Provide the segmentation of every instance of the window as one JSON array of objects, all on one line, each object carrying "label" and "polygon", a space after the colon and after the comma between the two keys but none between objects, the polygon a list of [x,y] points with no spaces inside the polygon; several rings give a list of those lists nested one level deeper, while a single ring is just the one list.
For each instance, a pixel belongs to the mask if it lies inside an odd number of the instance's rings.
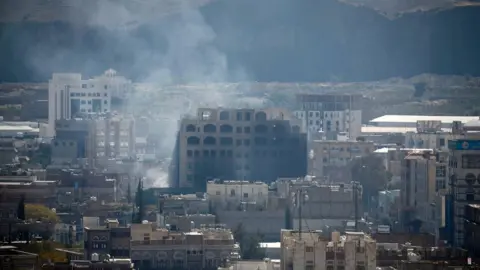
[{"label": "window", "polygon": [[250,127],[244,127],[244,133],[248,133],[246,134],[250,133],[251,129]]},{"label": "window", "polygon": [[242,127],[236,127],[236,133],[242,133]]},{"label": "window", "polygon": [[222,194],[221,193],[220,191],[216,191],[216,195],[218,196]]},{"label": "window", "polygon": [[243,198],[248,198],[248,193],[244,193],[243,196]]},{"label": "window", "polygon": [[108,102],[107,100],[104,100],[104,103],[105,105],[109,103]]},{"label": "window", "polygon": [[239,121],[243,120],[242,119],[242,112],[237,112],[236,116],[236,120]]},{"label": "window", "polygon": [[187,155],[188,157],[192,157],[193,153],[192,150],[187,150]]},{"label": "window", "polygon": [[446,173],[446,166],[440,165],[438,166],[436,166],[436,176],[439,177],[445,177]]},{"label": "window", "polygon": [[231,197],[234,197],[235,195],[235,190],[233,189],[231,189],[230,194]]},{"label": "window", "polygon": [[81,100],[81,104],[86,104],[86,101],[85,100]]},{"label": "window", "polygon": [[238,146],[242,145],[242,140],[241,139],[237,139],[236,142],[236,146]]},{"label": "window", "polygon": [[445,138],[440,138],[439,143],[440,146],[445,146]]},{"label": "window", "polygon": [[306,246],[308,247],[305,248],[305,252],[313,252],[314,251],[313,247]]},{"label": "window", "polygon": [[251,116],[250,112],[246,112],[245,115],[245,121],[250,121],[251,120]]},{"label": "window", "polygon": [[462,155],[462,168],[467,169],[473,169],[480,168],[480,155],[474,154],[466,154]]},{"label": "window", "polygon": [[187,181],[189,182],[193,182],[193,175],[189,174],[187,176]]},{"label": "window", "polygon": [[82,88],[85,89],[87,88],[87,84],[82,84]]}]

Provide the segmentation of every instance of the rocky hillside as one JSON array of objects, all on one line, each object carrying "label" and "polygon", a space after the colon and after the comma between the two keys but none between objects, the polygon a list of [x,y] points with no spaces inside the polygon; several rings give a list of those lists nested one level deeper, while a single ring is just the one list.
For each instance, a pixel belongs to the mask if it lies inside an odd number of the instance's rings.
[{"label": "rocky hillside", "polygon": [[54,71],[74,71],[95,76],[110,67],[137,81],[151,81],[163,83],[218,81],[277,81],[296,82],[329,81],[369,81],[398,76],[407,77],[423,73],[480,75],[480,41],[475,34],[480,32],[480,8],[473,6],[460,7],[440,11],[408,13],[392,21],[370,8],[358,7],[333,0],[225,0],[196,2],[193,9],[188,5],[182,5],[131,9],[126,7],[123,1],[115,1],[114,5],[88,5],[94,0],[87,0],[73,13],[69,7],[62,8],[62,14],[73,20],[69,21],[33,20],[26,16],[23,20],[9,19],[0,24],[0,81],[46,81]]}]

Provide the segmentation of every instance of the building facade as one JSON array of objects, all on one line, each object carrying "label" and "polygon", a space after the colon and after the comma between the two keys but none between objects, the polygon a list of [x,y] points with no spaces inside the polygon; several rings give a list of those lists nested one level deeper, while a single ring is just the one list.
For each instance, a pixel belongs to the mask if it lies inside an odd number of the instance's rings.
[{"label": "building facade", "polygon": [[317,94],[300,94],[296,96],[297,102],[297,109],[294,113],[298,118],[302,120],[303,126],[310,132],[316,132],[320,130],[326,132],[328,137],[328,133],[336,133],[343,132],[347,134],[349,138],[354,139],[361,135],[362,117],[361,105],[362,97],[361,95],[333,95],[327,94],[323,95]]},{"label": "building facade", "polygon": [[344,181],[351,177],[343,175],[344,172],[349,172],[350,170],[346,169],[353,159],[364,156],[374,152],[375,148],[373,142],[355,141],[343,141],[321,140],[316,140],[311,143],[312,155],[309,161],[309,167],[308,174],[319,177],[328,176],[334,183],[336,179],[341,179]]},{"label": "building facade", "polygon": [[222,209],[231,208],[233,209],[243,203],[254,203],[257,208],[267,209],[268,199],[268,185],[262,182],[257,182],[251,183],[247,181],[224,181],[223,183],[212,181],[207,182],[207,192],[208,198],[212,203],[214,207],[218,207]]},{"label": "building facade", "polygon": [[407,154],[402,163],[401,188],[400,190],[401,216],[402,223],[406,231],[419,232],[421,231],[434,233],[436,230],[435,216],[436,208],[432,206],[436,198],[436,158],[432,150],[420,150],[418,151],[411,151]]},{"label": "building facade", "polygon": [[235,242],[231,231],[220,226],[193,230],[189,232],[185,232],[171,231],[167,229],[156,229],[149,223],[131,225],[131,258],[135,265],[141,269],[216,269],[232,259],[232,254],[235,250]]},{"label": "building facade", "polygon": [[48,136],[53,137],[55,134],[55,120],[64,119],[70,119],[81,113],[99,113],[111,111],[111,106],[112,96],[118,96],[122,97],[131,90],[131,82],[123,77],[117,76],[115,70],[107,70],[103,75],[90,79],[82,79],[81,74],[71,73],[54,73],[49,83],[49,108],[48,119],[49,123]]},{"label": "building facade", "polygon": [[301,233],[289,230],[281,230],[281,258],[280,269],[285,270],[310,269],[314,270],[363,269],[373,270],[377,268],[376,259],[377,248],[376,242],[367,235],[360,232],[348,232],[343,237],[337,232],[332,233],[331,241],[323,236],[318,232],[301,232]]},{"label": "building facade", "polygon": [[88,163],[93,165],[97,161],[104,159],[135,157],[135,122],[132,116],[105,115],[92,115],[82,118],[56,120],[55,125],[56,135],[52,142],[52,163],[56,164],[71,163],[78,159],[86,159]]},{"label": "building facade", "polygon": [[306,134],[301,132],[301,128],[288,113],[281,110],[221,109],[198,109],[196,117],[182,119],[178,136],[177,156],[174,154],[173,165],[176,169],[177,181],[173,184],[180,187],[194,187],[200,190],[205,190],[207,179],[236,179],[240,180],[253,179],[265,182],[271,182],[280,177],[300,177],[306,174],[307,165]]},{"label": "building facade", "polygon": [[450,141],[449,146],[450,151],[449,160],[449,176],[450,174],[449,185],[450,191],[453,197],[453,229],[454,233],[453,242],[455,246],[461,247],[464,245],[465,233],[465,209],[466,205],[480,203],[480,177],[480,140],[470,139],[465,139]]}]

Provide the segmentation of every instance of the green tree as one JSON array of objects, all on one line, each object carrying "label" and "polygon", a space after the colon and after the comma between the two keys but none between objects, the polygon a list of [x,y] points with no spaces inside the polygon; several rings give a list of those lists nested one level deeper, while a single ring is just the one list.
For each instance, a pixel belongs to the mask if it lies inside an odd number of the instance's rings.
[{"label": "green tree", "polygon": [[132,201],[131,187],[130,183],[128,183],[127,192],[126,198],[128,203],[130,204]]},{"label": "green tree", "polygon": [[143,220],[145,210],[144,210],[143,191],[143,184],[141,180],[139,180],[137,188],[136,197],[136,202],[137,212],[136,217],[134,223],[141,224]]},{"label": "green tree", "polygon": [[240,245],[240,251],[242,259],[263,259],[265,256],[264,250],[260,248],[260,243],[264,237],[259,233],[254,235],[250,235],[246,234],[243,223],[239,223],[236,228],[232,231],[234,238]]},{"label": "green tree", "polygon": [[25,204],[25,215],[26,219],[38,220],[43,221],[55,223],[59,222],[59,219],[57,215],[50,209],[45,206],[37,204]]},{"label": "green tree", "polygon": [[20,201],[18,205],[17,214],[18,219],[23,220],[25,220],[26,216],[25,215],[25,197],[26,196],[22,195]]}]

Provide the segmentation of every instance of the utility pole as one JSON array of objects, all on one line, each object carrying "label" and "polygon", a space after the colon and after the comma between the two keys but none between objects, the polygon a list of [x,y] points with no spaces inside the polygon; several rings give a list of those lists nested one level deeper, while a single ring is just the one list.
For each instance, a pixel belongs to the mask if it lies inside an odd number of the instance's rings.
[{"label": "utility pole", "polygon": [[294,206],[296,206],[298,210],[298,230],[299,234],[298,235],[298,239],[301,240],[302,224],[302,205],[308,200],[308,196],[306,190],[300,188],[292,195],[294,196],[293,201]]},{"label": "utility pole", "polygon": [[357,233],[358,229],[358,191],[357,186],[358,188],[358,182],[355,181],[351,184],[353,184],[352,189],[353,194],[354,214],[355,230]]}]

